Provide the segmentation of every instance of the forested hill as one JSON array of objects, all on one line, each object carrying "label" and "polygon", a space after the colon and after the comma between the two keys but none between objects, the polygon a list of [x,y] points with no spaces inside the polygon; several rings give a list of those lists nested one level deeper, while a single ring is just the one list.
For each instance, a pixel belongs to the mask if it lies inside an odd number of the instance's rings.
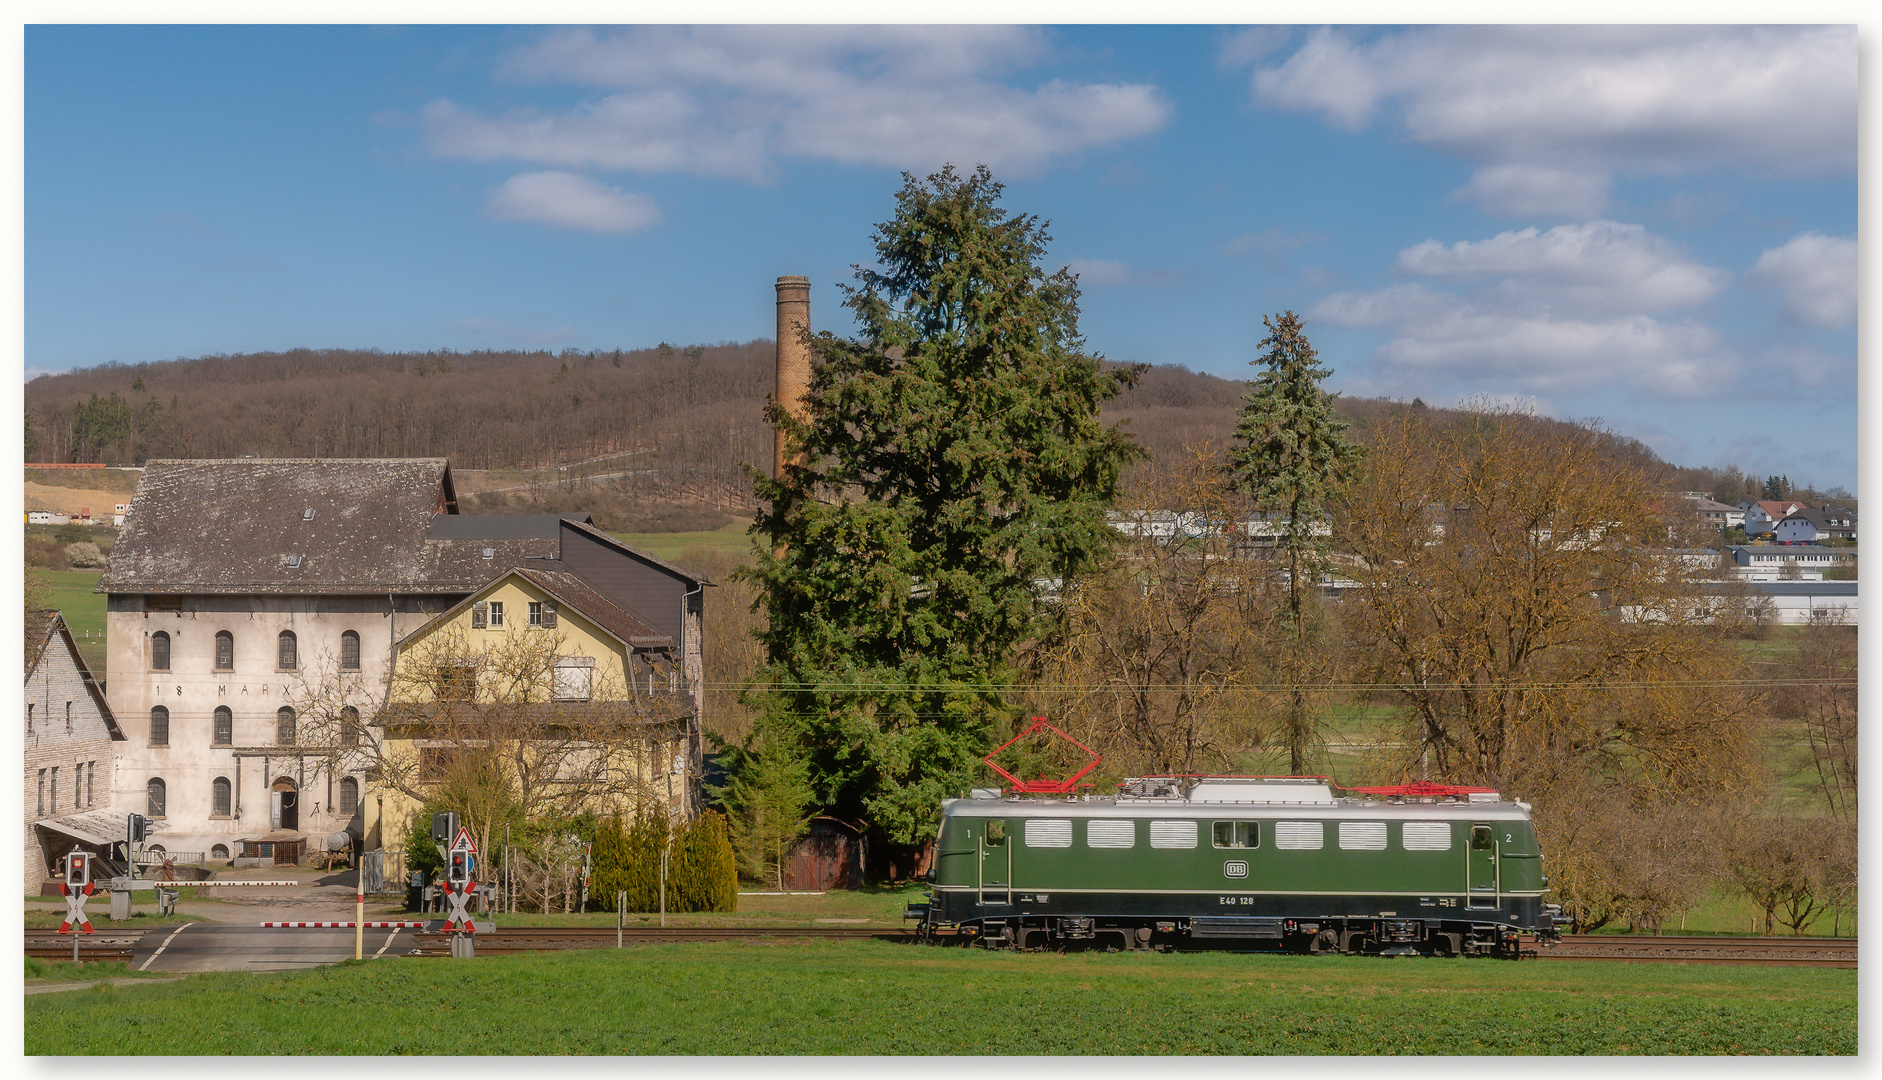
[{"label": "forested hill", "polygon": [[[750,498],[741,463],[769,464],[773,437],[761,411],[773,385],[773,343],[755,342],[600,352],[504,351],[404,353],[336,349],[218,356],[131,365],[111,364],[36,379],[25,387],[26,461],[130,463],[160,457],[446,457],[460,470],[542,468],[630,452],[638,487],[679,501],[738,506]],[[1206,439],[1226,447],[1245,384],[1173,366],[1157,366],[1105,411],[1159,458]],[[1756,494],[1756,481],[1738,471],[1668,469],[1670,486],[1711,491],[1725,502]],[[1383,399],[1341,398],[1339,404],[1362,441],[1373,417],[1404,404]],[[1651,454],[1637,443],[1624,447],[1631,453]]]}]

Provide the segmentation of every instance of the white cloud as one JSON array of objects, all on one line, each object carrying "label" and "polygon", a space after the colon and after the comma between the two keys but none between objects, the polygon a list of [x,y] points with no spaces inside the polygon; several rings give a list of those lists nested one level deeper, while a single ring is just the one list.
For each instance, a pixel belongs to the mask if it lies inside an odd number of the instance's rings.
[{"label": "white cloud", "polygon": [[1457,198],[1476,202],[1490,212],[1506,216],[1523,217],[1563,215],[1578,217],[1595,217],[1605,208],[1611,176],[1608,172],[1557,168],[1543,165],[1505,164],[1475,170],[1469,183],[1455,193]]},{"label": "white cloud", "polygon": [[421,109],[420,121],[434,154],[478,160],[517,159],[564,167],[692,173],[760,180],[770,175],[778,158],[797,157],[922,171],[950,162],[965,167],[984,162],[1010,173],[1033,173],[1055,158],[1157,131],[1173,113],[1160,88],[1142,84],[1048,82],[1032,88],[1010,85],[996,77],[1043,54],[1046,44],[1038,31],[1019,27],[706,27],[642,27],[602,36],[588,30],[558,31],[508,57],[503,73],[517,80],[585,84],[612,92],[560,112],[528,108],[487,116],[442,99]]},{"label": "white cloud", "polygon": [[648,196],[608,187],[582,176],[556,170],[515,175],[496,188],[483,210],[487,216],[498,219],[530,222],[601,233],[626,233],[651,226],[661,220],[657,207]]},{"label": "white cloud", "polygon": [[1172,284],[1181,278],[1180,271],[1162,270],[1147,271],[1131,267],[1125,261],[1075,258],[1068,261],[1065,267],[1078,277],[1081,288],[1121,286],[1159,286]]},{"label": "white cloud", "polygon": [[1071,259],[1066,267],[1078,277],[1081,287],[1097,287],[1126,284],[1131,278],[1130,268],[1122,261],[1087,259]]},{"label": "white cloud", "polygon": [[1832,237],[1806,231],[1780,247],[1764,250],[1746,276],[1750,283],[1782,293],[1786,316],[1795,322],[1831,329],[1840,329],[1854,324],[1856,308],[1857,248],[1853,238]]},{"label": "white cloud", "polygon": [[1696,398],[1726,392],[1740,369],[1712,329],[1691,319],[1664,319],[1655,316],[1708,301],[1729,283],[1730,275],[1688,259],[1669,242],[1634,225],[1600,220],[1581,225],[1507,232],[1483,241],[1444,244],[1430,240],[1401,251],[1397,271],[1461,288],[1453,293],[1419,280],[1365,293],[1340,292],[1323,299],[1310,314],[1343,327],[1384,329],[1392,338],[1373,354],[1372,388],[1433,393],[1441,383],[1502,386],[1516,393],[1572,394],[1618,385],[1655,398]]},{"label": "white cloud", "polygon": [[1648,233],[1642,225],[1601,220],[1580,224],[1505,232],[1487,240],[1444,245],[1432,239],[1401,251],[1396,265],[1400,272],[1446,280],[1473,281],[1502,278],[1496,289],[1506,301],[1557,311],[1570,311],[1597,316],[1622,313],[1647,313],[1692,306],[1710,299],[1730,283],[1731,274],[1690,260],[1670,240]]},{"label": "white cloud", "polygon": [[1255,100],[1272,107],[1321,113],[1336,127],[1361,130],[1390,102],[1408,137],[1484,167],[1461,194],[1501,212],[1587,216],[1597,211],[1612,173],[1676,175],[1714,167],[1748,167],[1779,175],[1846,173],[1854,170],[1857,54],[1854,26],[1701,27],[1661,26],[1482,26],[1415,29],[1360,41],[1343,31],[1320,30],[1281,63],[1256,68],[1251,80]]}]

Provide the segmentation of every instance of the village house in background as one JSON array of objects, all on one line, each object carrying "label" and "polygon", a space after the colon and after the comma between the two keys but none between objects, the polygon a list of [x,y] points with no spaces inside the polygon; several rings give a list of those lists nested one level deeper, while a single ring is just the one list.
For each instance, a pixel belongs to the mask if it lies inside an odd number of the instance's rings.
[{"label": "village house in background", "polygon": [[[163,846],[187,861],[239,857],[294,862],[335,834],[348,833],[353,847],[397,846],[402,821],[384,822],[370,776],[332,748],[303,738],[299,703],[334,692],[369,725],[388,698],[395,646],[511,568],[525,565],[567,572],[674,641],[679,679],[697,703],[703,682],[700,634],[705,580],[645,556],[595,529],[586,517],[460,515],[449,465],[442,459],[241,459],[149,461],[99,589],[108,594],[106,685],[126,733],[114,793],[120,810],[144,812],[161,825]],[[698,709],[687,716],[683,786],[694,791],[700,754]]]},{"label": "village house in background", "polygon": [[125,740],[102,691],[83,659],[60,612],[46,611],[28,621],[25,674],[24,895],[38,894],[57,860],[76,846],[102,856],[110,854],[110,844],[124,838],[124,813],[113,809],[114,752]]}]

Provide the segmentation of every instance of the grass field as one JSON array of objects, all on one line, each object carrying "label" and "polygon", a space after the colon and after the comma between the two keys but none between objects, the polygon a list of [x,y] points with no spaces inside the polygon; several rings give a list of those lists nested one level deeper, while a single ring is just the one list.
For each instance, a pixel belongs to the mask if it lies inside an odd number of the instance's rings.
[{"label": "grass field", "polygon": [[752,537],[745,532],[749,522],[743,521],[707,532],[645,533],[624,533],[612,534],[632,546],[671,564],[691,568],[695,563],[702,567],[730,566],[745,561],[751,551]]},{"label": "grass field", "polygon": [[1692,965],[1619,965],[1236,955],[1009,955],[872,942],[757,945],[687,944],[504,957],[356,962],[284,974],[210,973],[175,982],[76,994],[33,995],[25,1000],[25,1052],[32,1055],[116,1053],[131,1039],[140,1054],[1055,1054],[1853,1054],[1857,1051],[1856,971],[1816,969],[1753,969]]},{"label": "grass field", "polygon": [[97,677],[104,678],[106,596],[93,592],[102,572],[97,570],[69,571],[27,570],[27,577],[41,583],[45,590],[42,599],[44,606],[61,610],[78,643],[82,655]]}]

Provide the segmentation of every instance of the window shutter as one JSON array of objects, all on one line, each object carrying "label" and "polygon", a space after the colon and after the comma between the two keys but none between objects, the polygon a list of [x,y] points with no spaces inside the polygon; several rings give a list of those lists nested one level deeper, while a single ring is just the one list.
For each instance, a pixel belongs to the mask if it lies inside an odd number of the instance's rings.
[{"label": "window shutter", "polygon": [[543,606],[542,619],[542,625],[546,628],[557,628],[557,606],[555,601],[546,601]]},{"label": "window shutter", "polygon": [[479,601],[472,605],[472,627],[478,629],[486,628],[488,623],[488,603]]},{"label": "window shutter", "polygon": [[1026,819],[1023,829],[1025,846],[1035,848],[1069,848],[1072,844],[1072,822],[1068,819]]}]

